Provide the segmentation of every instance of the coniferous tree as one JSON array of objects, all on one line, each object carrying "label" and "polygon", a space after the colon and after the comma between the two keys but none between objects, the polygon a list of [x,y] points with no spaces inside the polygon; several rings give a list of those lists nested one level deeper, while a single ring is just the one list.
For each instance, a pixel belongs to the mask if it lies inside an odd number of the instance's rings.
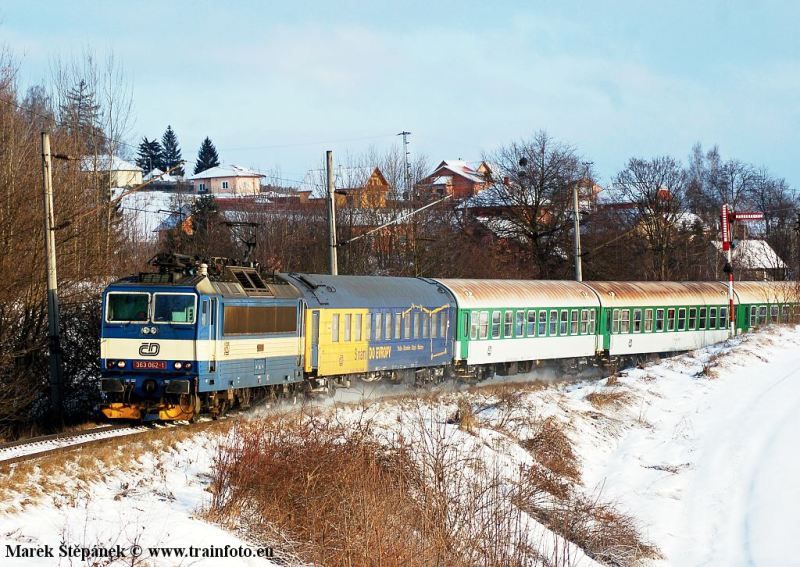
[{"label": "coniferous tree", "polygon": [[194,174],[197,174],[220,164],[217,151],[210,138],[206,137],[201,145],[198,155],[194,170]]},{"label": "coniferous tree", "polygon": [[73,139],[79,140],[85,153],[102,154],[107,150],[105,139],[100,123],[101,106],[97,101],[95,92],[85,80],[81,79],[65,93],[63,101],[60,106],[61,121]]},{"label": "coniferous tree", "polygon": [[164,153],[161,145],[157,139],[148,140],[145,136],[138,147],[137,156],[135,160],[137,166],[141,167],[144,171],[149,172],[156,168],[165,170]]},{"label": "coniferous tree", "polygon": [[[181,152],[176,135],[169,124],[161,139],[161,144],[163,151],[163,162],[165,171],[170,168],[175,166],[182,161],[182,157]],[[172,171],[172,175],[184,176],[184,169],[180,167]]]}]

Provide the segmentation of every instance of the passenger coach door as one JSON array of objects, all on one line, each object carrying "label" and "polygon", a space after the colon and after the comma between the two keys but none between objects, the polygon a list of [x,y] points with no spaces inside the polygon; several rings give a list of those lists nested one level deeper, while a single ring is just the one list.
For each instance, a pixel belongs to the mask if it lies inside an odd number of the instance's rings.
[{"label": "passenger coach door", "polygon": [[313,310],[312,313],[310,334],[311,348],[311,368],[317,368],[318,364],[318,348],[319,338],[320,316],[320,310]]}]

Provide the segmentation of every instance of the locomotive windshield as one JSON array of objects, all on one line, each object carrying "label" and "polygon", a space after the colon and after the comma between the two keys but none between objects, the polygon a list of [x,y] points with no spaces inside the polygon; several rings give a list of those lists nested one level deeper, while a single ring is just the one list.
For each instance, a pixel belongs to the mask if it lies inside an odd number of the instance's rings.
[{"label": "locomotive windshield", "polygon": [[107,300],[107,322],[147,322],[149,309],[149,294],[145,293],[109,293]]},{"label": "locomotive windshield", "polygon": [[194,323],[195,319],[196,303],[196,296],[192,294],[165,294],[155,293],[154,299],[153,322],[160,323]]}]

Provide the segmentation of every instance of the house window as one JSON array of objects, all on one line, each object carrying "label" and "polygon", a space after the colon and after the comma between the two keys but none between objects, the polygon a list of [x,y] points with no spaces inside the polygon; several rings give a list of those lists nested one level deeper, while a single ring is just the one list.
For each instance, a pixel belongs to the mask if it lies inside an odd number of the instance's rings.
[{"label": "house window", "polygon": [[204,183],[199,183],[198,188],[198,192],[202,193],[206,192],[206,184]]},{"label": "house window", "polygon": [[222,189],[227,189],[229,188],[229,184],[228,181],[223,181],[222,184]]}]

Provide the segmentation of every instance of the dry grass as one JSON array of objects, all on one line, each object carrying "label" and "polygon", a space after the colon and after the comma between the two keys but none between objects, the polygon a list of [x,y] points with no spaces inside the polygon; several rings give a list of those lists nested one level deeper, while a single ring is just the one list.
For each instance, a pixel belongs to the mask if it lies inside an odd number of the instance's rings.
[{"label": "dry grass", "polygon": [[[565,479],[575,482],[580,482],[580,473],[578,460],[573,450],[572,445],[561,424],[552,416],[539,423],[533,436],[520,444],[531,452],[537,461],[558,479]],[[551,479],[545,477],[542,481],[546,484],[551,484]]]},{"label": "dry grass", "polygon": [[611,406],[618,407],[629,404],[631,400],[631,394],[627,392],[619,390],[612,391],[594,391],[584,397],[595,409],[602,409]]}]

